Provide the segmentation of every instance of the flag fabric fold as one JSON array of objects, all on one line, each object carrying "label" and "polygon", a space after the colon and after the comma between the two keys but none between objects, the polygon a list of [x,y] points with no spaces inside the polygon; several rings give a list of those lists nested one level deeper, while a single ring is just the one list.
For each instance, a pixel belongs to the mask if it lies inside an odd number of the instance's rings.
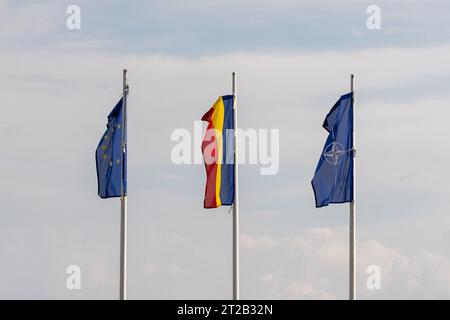
[{"label": "flag fabric fold", "polygon": [[326,206],[331,203],[343,203],[353,201],[353,119],[353,93],[349,93],[341,96],[326,117],[322,127],[329,132],[329,133],[315,172],[314,178],[312,180],[312,185],[315,196],[316,207],[321,207]]},{"label": "flag fabric fold", "polygon": [[207,113],[202,117],[202,121],[208,122],[207,129],[203,139],[201,147],[205,164],[207,180],[205,189],[204,208],[216,208],[222,205],[232,205],[234,200],[234,118],[233,107],[234,97],[230,94],[219,98]]},{"label": "flag fabric fold", "polygon": [[127,190],[126,185],[126,152],[125,148],[126,144],[126,128],[122,127],[125,123],[124,118],[125,114],[124,109],[123,99],[122,97],[108,116],[107,130],[103,135],[96,150],[96,162],[98,186],[98,195],[102,198],[120,197],[122,194],[125,195]]}]

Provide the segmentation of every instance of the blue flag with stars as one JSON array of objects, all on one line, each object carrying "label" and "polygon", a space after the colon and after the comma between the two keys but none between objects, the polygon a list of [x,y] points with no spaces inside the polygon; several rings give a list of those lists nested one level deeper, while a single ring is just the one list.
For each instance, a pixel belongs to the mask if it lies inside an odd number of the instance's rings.
[{"label": "blue flag with stars", "polygon": [[127,190],[126,185],[126,136],[124,104],[123,105],[123,97],[117,104],[108,116],[107,130],[103,135],[96,150],[96,160],[98,187],[98,195],[102,198],[120,197],[122,194],[125,195]]},{"label": "blue flag with stars", "polygon": [[321,207],[326,206],[331,203],[343,203],[353,201],[353,102],[353,93],[349,93],[341,96],[326,117],[323,126],[329,133],[312,181],[312,185],[315,195],[316,207]]}]

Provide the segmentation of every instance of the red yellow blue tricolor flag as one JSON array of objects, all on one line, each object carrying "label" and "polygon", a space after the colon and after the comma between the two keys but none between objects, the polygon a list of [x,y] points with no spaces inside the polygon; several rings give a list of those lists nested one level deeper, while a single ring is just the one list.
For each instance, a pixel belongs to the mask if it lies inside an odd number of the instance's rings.
[{"label": "red yellow blue tricolor flag", "polygon": [[209,111],[202,117],[202,121],[208,122],[207,129],[202,142],[202,151],[205,164],[207,178],[205,191],[204,204],[204,208],[216,208],[222,205],[232,205],[234,200],[235,177],[234,164],[234,128],[233,95],[220,96]]}]

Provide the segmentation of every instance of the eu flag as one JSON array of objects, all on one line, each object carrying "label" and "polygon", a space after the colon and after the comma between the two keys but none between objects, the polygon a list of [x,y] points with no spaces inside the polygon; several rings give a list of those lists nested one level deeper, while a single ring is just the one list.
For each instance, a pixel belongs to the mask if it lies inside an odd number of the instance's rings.
[{"label": "eu flag", "polygon": [[331,203],[343,203],[353,201],[353,99],[353,93],[349,93],[341,96],[326,117],[323,126],[329,133],[312,181],[312,185],[315,195],[316,207],[326,206]]},{"label": "eu flag", "polygon": [[98,195],[102,198],[119,197],[126,194],[126,148],[126,144],[125,109],[122,98],[117,104],[108,116],[107,130],[103,135],[96,150],[96,160],[98,187]]}]

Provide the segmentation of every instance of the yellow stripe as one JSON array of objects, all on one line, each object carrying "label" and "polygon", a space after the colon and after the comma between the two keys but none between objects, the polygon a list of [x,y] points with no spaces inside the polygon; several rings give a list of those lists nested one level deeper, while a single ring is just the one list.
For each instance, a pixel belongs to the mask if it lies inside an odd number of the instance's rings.
[{"label": "yellow stripe", "polygon": [[216,102],[213,107],[215,109],[214,113],[212,117],[212,123],[215,130],[215,134],[218,148],[217,153],[216,191],[216,202],[217,206],[221,206],[220,192],[221,186],[221,169],[223,154],[222,156],[223,148],[223,141],[222,137],[224,117],[224,106],[223,101],[221,96]]}]

